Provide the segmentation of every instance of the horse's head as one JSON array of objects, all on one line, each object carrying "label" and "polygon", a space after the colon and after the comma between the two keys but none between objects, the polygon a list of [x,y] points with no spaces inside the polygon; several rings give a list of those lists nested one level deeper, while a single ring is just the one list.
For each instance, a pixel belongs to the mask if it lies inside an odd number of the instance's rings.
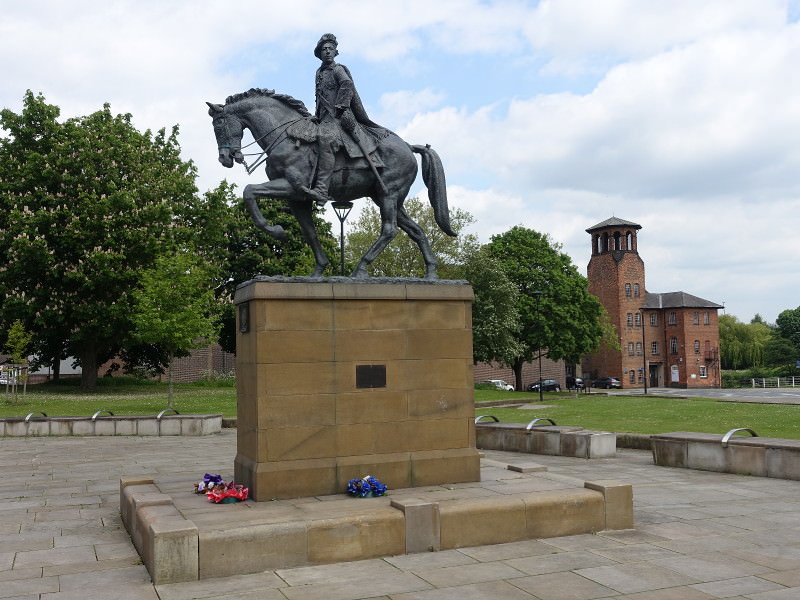
[{"label": "horse's head", "polygon": [[233,167],[234,162],[243,163],[243,157],[241,146],[244,126],[238,116],[228,109],[226,105],[207,103],[209,109],[208,113],[212,118],[212,122],[218,146],[218,161],[227,168]]}]

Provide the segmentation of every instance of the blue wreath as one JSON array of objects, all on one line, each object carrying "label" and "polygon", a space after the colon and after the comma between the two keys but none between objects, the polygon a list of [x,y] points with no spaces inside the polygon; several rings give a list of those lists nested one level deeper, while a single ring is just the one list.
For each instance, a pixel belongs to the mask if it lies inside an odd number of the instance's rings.
[{"label": "blue wreath", "polygon": [[387,486],[374,477],[370,476],[366,476],[360,479],[356,478],[350,480],[347,485],[347,494],[358,497],[381,496],[386,494]]}]

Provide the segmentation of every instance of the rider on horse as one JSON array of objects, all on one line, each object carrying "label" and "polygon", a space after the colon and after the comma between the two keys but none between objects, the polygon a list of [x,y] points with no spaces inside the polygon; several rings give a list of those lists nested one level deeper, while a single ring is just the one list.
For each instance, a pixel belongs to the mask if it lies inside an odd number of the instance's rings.
[{"label": "rider on horse", "polygon": [[338,42],[333,34],[327,33],[322,36],[315,47],[314,54],[322,63],[316,73],[316,112],[315,119],[319,124],[317,136],[318,161],[314,188],[304,190],[314,200],[321,205],[330,199],[328,192],[329,181],[334,171],[336,152],[343,147],[351,158],[363,157],[366,161],[370,161],[369,153],[373,152],[378,141],[391,133],[369,119],[357,92],[349,69],[334,60],[338,53]]}]

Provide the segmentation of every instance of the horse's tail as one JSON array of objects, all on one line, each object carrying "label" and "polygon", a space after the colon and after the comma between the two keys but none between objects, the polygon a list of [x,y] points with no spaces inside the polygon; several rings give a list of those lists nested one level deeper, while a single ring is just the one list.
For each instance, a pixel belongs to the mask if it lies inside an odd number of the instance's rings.
[{"label": "horse's tail", "polygon": [[428,197],[434,212],[435,219],[440,228],[449,236],[458,237],[451,227],[444,170],[440,157],[429,145],[422,146],[413,144],[412,151],[421,155],[423,181],[428,190]]}]

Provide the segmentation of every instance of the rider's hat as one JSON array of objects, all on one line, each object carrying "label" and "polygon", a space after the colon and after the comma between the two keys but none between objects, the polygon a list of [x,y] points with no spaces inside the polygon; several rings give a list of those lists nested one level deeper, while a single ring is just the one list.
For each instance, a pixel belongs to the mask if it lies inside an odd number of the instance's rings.
[{"label": "rider's hat", "polygon": [[326,33],[321,37],[316,46],[314,51],[314,55],[318,58],[320,58],[320,51],[322,46],[326,43],[331,43],[338,49],[338,43],[334,34]]}]

